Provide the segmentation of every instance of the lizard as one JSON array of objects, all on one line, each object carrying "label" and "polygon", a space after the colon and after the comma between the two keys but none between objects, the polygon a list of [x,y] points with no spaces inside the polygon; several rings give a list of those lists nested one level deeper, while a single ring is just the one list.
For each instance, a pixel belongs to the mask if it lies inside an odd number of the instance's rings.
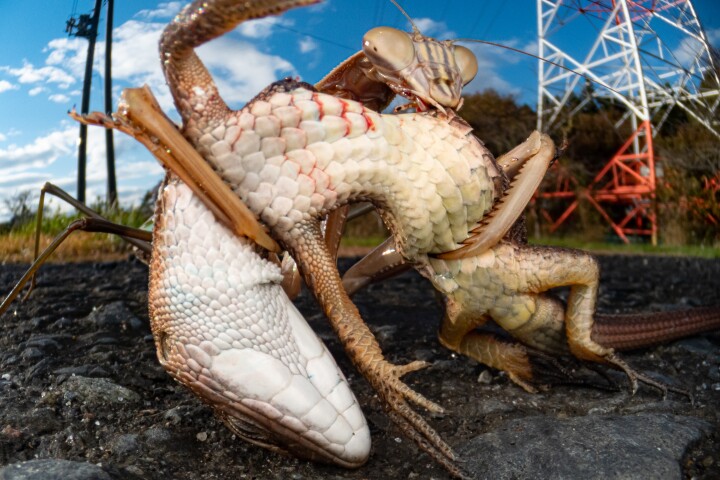
[{"label": "lizard", "polygon": [[[180,382],[188,386],[202,397],[213,406],[228,426],[239,433],[247,438],[248,431],[245,431],[237,425],[244,425],[248,422],[242,422],[238,423],[237,419],[238,415],[242,420],[243,415],[242,411],[234,416],[228,414],[227,409],[221,407],[222,399],[218,399],[217,392],[213,393],[213,388],[217,390],[217,385],[212,382],[208,382],[212,388],[208,391],[207,385],[192,378],[193,365],[197,366],[198,360],[189,357],[183,342],[185,342],[184,338],[178,339],[178,331],[188,331],[193,332],[195,327],[183,325],[185,323],[193,323],[187,315],[178,319],[167,320],[168,313],[163,314],[152,314],[151,318],[158,348],[158,356],[161,362],[171,374],[175,376]],[[228,203],[226,198],[219,196],[212,196],[213,190],[208,188],[212,177],[205,177],[200,179],[187,176],[187,172],[182,169],[178,170],[176,165],[172,170],[182,177],[185,182],[192,188],[195,182],[193,190],[195,194],[203,200],[213,213],[217,216],[221,223],[230,223],[229,227],[237,233],[247,235],[247,233],[238,231],[228,217],[233,217],[234,212],[233,208],[240,208],[239,205],[232,206],[232,202]],[[165,146],[156,144],[148,139],[148,134],[143,132],[139,133],[128,126],[100,115],[93,118],[88,117],[81,119],[89,123],[100,123],[107,127],[125,129],[126,133],[130,133],[148,146],[155,155],[159,157],[172,157],[166,160],[175,162],[183,157],[193,157],[194,150],[186,148],[182,143],[174,142],[168,142]],[[405,419],[410,419],[402,421],[411,429],[417,428],[420,432],[420,436],[424,435],[432,438],[432,440],[439,448],[451,453],[450,450],[439,438],[412,410],[407,409],[402,412]],[[450,96],[444,97],[443,102],[449,105],[457,105],[459,102],[459,93],[462,83],[467,83],[474,73],[473,69],[476,70],[476,65],[472,66],[472,61],[468,62],[466,58],[463,63],[470,64],[470,77],[467,77],[466,68],[462,67],[463,62],[459,62],[461,66],[455,76],[455,87]],[[400,89],[401,93],[413,96],[413,102],[416,107],[422,110],[422,105],[429,103],[442,112],[442,106],[431,97],[424,100],[418,96],[418,92],[412,89]],[[132,116],[146,116],[150,113],[139,113],[139,105],[136,103],[130,106],[131,101],[122,105],[115,117],[127,122],[127,117],[132,112]],[[158,282],[154,277],[162,277],[161,272],[165,270],[162,266],[162,262],[153,259],[151,266],[151,272],[156,272],[151,275],[151,291],[162,290],[162,287],[153,287],[153,285],[160,285],[168,283],[168,279]],[[345,67],[340,70],[344,74],[340,78],[331,76],[327,77],[333,80],[330,84],[326,78],[321,84],[329,85],[332,89],[334,95],[342,97],[345,96],[336,88],[346,80],[343,80],[352,69],[347,67],[348,62],[344,62]],[[416,401],[439,411],[440,408],[418,395],[408,389],[401,382],[399,386],[402,391],[402,394],[411,397]],[[457,125],[451,125],[451,121],[440,120],[440,130],[449,130],[454,136],[462,138],[467,135],[467,131],[463,129],[457,131]],[[167,299],[163,300],[161,294],[160,299],[155,299],[151,305],[151,312],[162,312],[172,300]],[[261,244],[272,250],[274,247],[271,242],[269,244],[267,237],[263,238],[262,232],[260,232],[260,236],[257,231],[249,236]],[[256,100],[250,104],[249,108],[256,103],[261,103],[268,97],[273,96],[276,92],[271,89],[263,93]],[[392,123],[385,129],[387,134],[397,136],[398,130],[398,126]],[[163,235],[172,238],[173,234],[163,233],[163,228],[167,229],[174,226],[171,221],[170,224],[163,227],[156,231],[157,236],[162,237]],[[398,368],[395,372],[403,373],[403,369],[405,368],[409,371],[424,365],[424,364],[417,362],[409,367],[404,367]],[[381,125],[382,123],[372,116],[368,110],[368,115],[363,118],[375,125]],[[163,243],[162,238],[156,250],[158,252],[152,257],[161,257],[166,256],[163,252],[162,247]],[[340,458],[337,462],[346,466],[355,464],[358,461],[356,457],[351,461],[347,461]],[[364,62],[360,63],[361,70],[375,76],[377,84],[377,74],[368,69]],[[163,124],[161,133],[166,133],[174,131],[168,122]],[[468,144],[473,148],[477,148],[480,144],[476,139],[472,139]],[[262,440],[258,440],[257,431],[247,439],[254,440],[258,443],[262,443]],[[298,445],[291,445],[291,450],[298,452],[302,454],[305,450],[296,446]],[[343,105],[356,109],[360,108],[361,110],[366,107],[354,105],[350,103],[343,103]],[[376,38],[372,41],[365,41],[371,45],[383,43]],[[326,101],[321,104],[318,98],[317,105],[323,107],[328,105],[328,99],[322,98]],[[158,219],[162,220],[164,209],[159,207],[158,215]],[[362,62],[362,58],[357,55],[352,57],[353,62]],[[382,37],[388,33],[385,29],[381,30],[375,30],[375,33],[379,32]],[[321,458],[332,458],[332,455],[316,455],[312,455]],[[443,91],[442,88],[433,94],[439,98]],[[417,31],[410,41],[417,42],[418,38]],[[159,133],[153,130],[152,138],[160,137]],[[270,428],[272,431],[270,438],[277,433],[277,429]],[[428,120],[431,128],[434,122],[432,116]],[[159,110],[159,108],[151,106],[147,111]],[[435,79],[442,82],[446,82],[445,78],[440,77]],[[373,31],[367,37],[369,40],[374,38]],[[442,44],[446,49],[452,46],[448,43]],[[172,212],[165,215],[170,218],[174,218]],[[364,98],[365,102],[372,103],[372,99]],[[463,52],[462,48],[456,48],[457,51]],[[387,76],[385,76],[383,82],[387,83]],[[200,15],[195,18],[204,18],[204,16]],[[172,295],[168,294],[170,299],[174,298]],[[197,7],[202,10],[204,5]],[[183,366],[183,361],[189,365]],[[281,84],[278,89],[283,90]],[[370,124],[366,124],[366,128],[370,126]],[[164,120],[160,119],[161,125]],[[311,88],[306,85],[302,87]],[[14,294],[7,298],[14,297]],[[442,87],[446,83],[441,83]],[[198,185],[203,185],[199,189]],[[395,87],[399,88],[400,84]],[[82,228],[90,228],[86,226]],[[211,352],[215,354],[219,352]],[[234,411],[231,407],[230,411]],[[347,120],[345,116],[342,117]],[[141,128],[148,128],[144,126]],[[177,159],[171,158],[178,157]],[[23,281],[22,279],[19,286]]]},{"label": "lizard", "polygon": [[[545,332],[565,331],[569,351],[578,359],[611,365],[626,372],[635,390],[638,380],[655,385],[654,381],[632,370],[615,352],[591,339],[598,278],[596,264],[588,254],[497,241],[504,236],[521,213],[529,179],[539,180],[556,151],[549,137],[536,134],[520,147],[530,153],[509,188],[498,164],[454,112],[441,110],[398,116],[379,115],[361,104],[314,92],[310,86],[289,82],[271,86],[259,100],[234,113],[222,100],[209,73],[194,52],[194,48],[234,27],[238,22],[280,12],[306,2],[246,3],[216,2],[189,5],[165,31],[160,43],[165,73],[183,123],[183,134],[269,229],[272,235],[298,262],[305,280],[315,295],[356,367],[374,387],[390,416],[405,434],[456,475],[453,451],[421,417],[410,408],[408,401],[439,413],[441,407],[409,389],[399,377],[427,365],[421,361],[398,367],[386,361],[378,344],[341,285],[334,258],[324,241],[319,219],[347,203],[369,201],[376,206],[393,234],[400,255],[410,261],[446,295],[447,313],[441,332],[441,342],[452,350],[471,355],[490,346],[499,350],[506,369],[520,357],[512,349],[473,332],[489,316],[519,336],[527,334],[528,342]],[[544,292],[562,284],[571,288],[567,309]],[[495,207],[488,229],[481,223]],[[463,282],[475,284],[470,288],[457,288]],[[477,301],[465,297],[478,293]]]},{"label": "lizard", "polygon": [[[376,391],[390,417],[408,437],[457,476],[461,474],[453,462],[457,455],[410,405],[410,401],[433,412],[443,412],[442,408],[409,388],[399,378],[428,364],[417,361],[401,367],[386,361],[377,342],[342,287],[334,257],[324,241],[319,221],[328,213],[348,203],[370,201],[382,210],[385,221],[398,235],[409,255],[448,251],[468,236],[469,229],[489,211],[504,181],[493,158],[460,118],[435,109],[430,112],[401,115],[382,115],[357,102],[316,92],[309,85],[287,81],[271,86],[254,101],[239,111],[231,111],[222,99],[212,79],[193,49],[229,30],[241,21],[281,12],[291,7],[314,3],[310,0],[271,2],[195,2],[186,7],[164,31],[160,41],[161,58],[168,84],[183,122],[182,134],[269,230],[274,239],[298,261],[306,283],[311,288],[356,367]],[[531,156],[529,172],[544,172],[555,149],[547,147]],[[515,182],[539,181],[538,177],[521,172]],[[421,189],[428,193],[418,209],[414,196]],[[438,238],[428,237],[427,231],[437,229]]]},{"label": "lizard", "polygon": [[[490,211],[474,229],[475,233],[484,232],[486,236],[470,235],[460,248],[438,254],[411,257],[396,247],[396,238],[392,236],[351,267],[343,276],[344,287],[350,296],[369,285],[413,268],[428,278],[443,298],[446,310],[439,332],[439,341],[455,352],[466,355],[484,364],[507,373],[510,379],[528,392],[537,392],[534,370],[531,358],[534,351],[555,356],[572,355],[581,360],[597,362],[601,353],[614,358],[610,361],[628,373],[632,393],[637,389],[637,377],[666,393],[666,387],[630,369],[613,352],[644,348],[688,336],[720,329],[720,306],[708,306],[662,312],[618,314],[594,314],[594,307],[599,281],[598,261],[590,254],[579,250],[529,246],[522,217],[495,245],[488,246],[486,229],[496,228]],[[576,307],[566,305],[548,290],[555,287],[573,285],[581,279],[588,284],[585,300],[571,295],[570,302],[586,303],[584,337],[595,344],[596,354],[579,351],[568,341],[575,333],[566,330],[567,314]],[[497,159],[497,163],[510,181],[528,161],[529,153],[536,150],[530,145],[540,140],[534,133],[527,141]],[[475,331],[490,322],[495,323],[518,342],[512,343],[491,334]],[[499,202],[516,201],[511,188]],[[339,219],[337,228],[341,229],[343,219]],[[576,280],[568,282],[568,275]]]}]

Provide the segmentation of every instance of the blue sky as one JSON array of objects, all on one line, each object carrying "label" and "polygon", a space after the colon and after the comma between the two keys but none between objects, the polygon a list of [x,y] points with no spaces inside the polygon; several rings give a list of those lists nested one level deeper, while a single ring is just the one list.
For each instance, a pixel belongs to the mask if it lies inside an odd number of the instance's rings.
[{"label": "blue sky", "polygon": [[[67,110],[80,103],[87,43],[85,39],[67,37],[63,29],[76,3],[76,14],[91,12],[94,0],[58,0],[42,2],[2,1],[0,26],[0,130],[0,221],[7,220],[6,200],[25,190],[37,191],[45,181],[52,181],[75,195],[77,125],[67,117]],[[407,29],[407,23],[389,0],[331,0],[317,6],[294,10],[280,17],[251,22],[200,50],[200,56],[210,66],[227,101],[237,108],[275,79],[293,75],[312,83],[320,79],[337,64],[360,48],[362,35],[373,26],[386,25]],[[406,0],[401,2],[425,34],[439,38],[483,38],[533,52],[536,48],[535,0],[436,1]],[[173,107],[160,70],[156,44],[161,30],[184,3],[131,0],[117,0],[113,44],[114,106],[122,88],[149,84],[168,112]],[[480,75],[465,91],[493,88],[534,106],[536,101],[536,61],[495,47],[472,47],[479,57]],[[137,202],[144,192],[158,182],[163,172],[153,159],[129,138],[115,134],[119,193],[123,204]],[[88,143],[88,200],[105,195],[104,136],[101,129],[91,128]],[[103,110],[104,13],[103,9],[95,59],[91,110]],[[720,3],[716,0],[696,0],[694,6],[711,38],[720,40]]]}]

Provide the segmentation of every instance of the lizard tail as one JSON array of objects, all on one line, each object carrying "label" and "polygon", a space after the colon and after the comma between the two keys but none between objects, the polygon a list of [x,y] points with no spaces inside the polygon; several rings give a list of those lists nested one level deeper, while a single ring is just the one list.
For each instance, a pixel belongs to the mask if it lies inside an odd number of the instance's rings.
[{"label": "lizard tail", "polygon": [[675,311],[629,314],[605,315],[596,315],[592,331],[592,339],[601,345],[619,350],[631,350],[645,347],[689,336],[720,329],[720,306],[714,306]]}]

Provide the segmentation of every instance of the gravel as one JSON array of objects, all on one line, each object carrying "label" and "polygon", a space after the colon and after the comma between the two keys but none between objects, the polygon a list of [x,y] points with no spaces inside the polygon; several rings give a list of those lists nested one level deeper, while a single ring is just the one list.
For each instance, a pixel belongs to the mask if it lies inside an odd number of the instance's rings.
[{"label": "gravel", "polygon": [[[133,261],[50,265],[42,268],[36,290],[26,303],[16,303],[0,320],[0,480],[13,479],[287,479],[448,478],[447,474],[393,427],[366,382],[354,371],[313,300],[304,292],[297,305],[336,357],[364,408],[374,441],[371,458],[363,468],[352,471],[281,456],[239,441],[190,393],[172,381],[159,366],[147,321],[147,267]],[[448,409],[443,416],[421,413],[460,454],[469,477],[506,479],[555,478],[720,478],[720,375],[719,334],[712,334],[623,355],[634,367],[658,379],[691,390],[696,401],[671,393],[665,401],[657,391],[643,386],[637,394],[578,385],[557,385],[534,396],[517,388],[503,375],[442,349],[435,336],[443,310],[429,284],[413,272],[359,293],[355,299],[363,316],[377,335],[389,360],[401,364],[418,358],[434,362],[430,368],[407,376],[407,384]],[[655,310],[716,304],[720,290],[720,260],[646,256],[600,256],[603,273],[599,309],[604,312]],[[27,266],[0,266],[0,293],[8,292]],[[622,376],[610,375],[624,386]]]}]

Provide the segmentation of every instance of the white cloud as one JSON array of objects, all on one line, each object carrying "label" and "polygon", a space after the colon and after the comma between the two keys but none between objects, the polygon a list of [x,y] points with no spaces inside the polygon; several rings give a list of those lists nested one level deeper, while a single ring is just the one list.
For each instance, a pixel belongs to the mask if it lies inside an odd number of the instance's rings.
[{"label": "white cloud", "polygon": [[[73,77],[78,79],[83,78],[88,47],[88,41],[78,38],[58,38],[50,41],[43,51],[48,53],[45,63],[46,65],[64,69],[70,72]],[[95,53],[98,53],[97,43]]]},{"label": "white cloud", "polygon": [[299,40],[299,49],[301,53],[307,53],[316,50],[318,46],[316,41],[309,37],[305,37]]},{"label": "white cloud", "polygon": [[446,23],[443,21],[438,21],[425,17],[423,18],[413,18],[413,23],[415,24],[422,34],[429,36],[436,36],[440,39],[452,38],[455,36],[453,32],[448,31]]},{"label": "white cloud", "polygon": [[[172,104],[160,66],[158,43],[164,23],[130,20],[113,29],[113,81],[118,92],[126,85],[139,86],[147,83],[156,94],[164,108],[170,108]],[[46,63],[50,66],[61,65],[69,71],[77,78],[83,78],[87,51],[87,42],[77,38],[59,38],[50,41],[45,50],[47,54]],[[104,63],[105,41],[98,41],[95,48],[94,67],[95,72],[102,77],[104,76]],[[145,16],[152,17],[149,10]]]},{"label": "white cloud", "polygon": [[[11,145],[5,149],[0,149],[0,172],[9,173],[30,168],[44,168],[52,164],[59,158],[72,152],[77,141],[78,129],[73,124],[73,127],[55,131],[35,139],[30,143],[21,146]],[[4,174],[0,174],[0,178],[6,178]]]},{"label": "white cloud", "polygon": [[0,93],[4,92],[5,91],[17,89],[18,87],[15,85],[6,80],[0,80]]},{"label": "white cloud", "polygon": [[48,97],[51,101],[56,103],[65,104],[70,102],[70,97],[64,94],[53,94]]},{"label": "white cloud", "polygon": [[706,33],[708,42],[712,45],[718,46],[717,45],[720,41],[720,28],[716,28],[714,29],[706,29],[705,32]]},{"label": "white cloud", "polygon": [[[272,82],[283,76],[295,73],[295,69],[290,62],[278,56],[262,53],[250,42],[243,41],[232,35],[226,35],[198,48],[198,54],[214,77],[225,100],[229,102],[245,102],[251,98]],[[167,110],[173,110],[173,103],[161,68],[157,46],[164,24],[160,23],[150,23],[131,20],[115,29],[113,44],[113,77],[116,82],[122,81],[135,86],[146,84],[153,90],[163,108]],[[103,55],[99,54],[99,62]]]},{"label": "white cloud", "polygon": [[8,137],[4,134],[0,133],[0,142],[4,142],[7,138]]},{"label": "white cloud", "polygon": [[255,39],[260,39],[269,37],[273,32],[273,28],[277,25],[281,25],[288,26],[292,25],[292,21],[276,16],[272,16],[244,22],[237,27],[237,31],[244,36]]},{"label": "white cloud", "polygon": [[15,128],[10,128],[7,132],[6,131],[4,135],[7,139],[7,137],[11,137],[21,135],[22,132],[18,130]]},{"label": "white cloud", "polygon": [[[113,79],[116,84],[123,82],[131,86],[139,86],[146,84],[153,90],[163,108],[168,109],[172,108],[172,101],[161,68],[158,49],[158,44],[160,36],[165,24],[156,22],[149,23],[136,20],[131,20],[115,28],[113,34]],[[98,55],[98,62],[104,62],[104,41],[102,53]]]},{"label": "white cloud", "polygon": [[[64,122],[63,128],[37,138],[25,145],[12,145],[5,149],[0,149],[0,198],[9,199],[24,191],[38,191],[44,182],[49,181],[75,195],[77,170],[76,161],[78,125],[70,122]],[[126,135],[119,134],[115,136],[116,158],[116,170],[121,203],[125,205],[138,202],[143,193],[155,185],[162,176],[163,170],[142,145]],[[105,129],[91,126],[88,130],[87,149],[87,186],[86,199],[91,202],[100,197],[104,197],[106,188]],[[9,213],[2,202],[0,202],[0,222],[8,219]],[[55,203],[65,211],[69,209],[67,205]]]},{"label": "white cloud", "polygon": [[[164,109],[171,111],[175,109],[161,68],[158,50],[158,40],[167,22],[147,20],[171,17],[180,9],[181,2],[167,2],[159,5],[157,9],[140,11],[133,20],[127,21],[113,29],[113,70],[114,92],[118,96],[123,87],[147,84],[153,91]],[[250,42],[240,40],[235,34],[224,36],[201,47],[198,52],[215,79],[225,99],[229,102],[244,102],[253,97],[270,83],[284,76],[295,74],[296,70],[290,62],[278,56],[263,53]],[[0,67],[15,76],[22,82],[36,82],[55,83],[64,88],[84,76],[87,41],[77,38],[57,38],[47,43],[45,66],[38,68],[26,62],[22,68]],[[277,25],[290,25],[291,21],[278,17],[269,17],[240,24],[239,33],[251,38],[264,38],[271,34]],[[94,70],[100,77],[104,76],[104,41],[97,41],[95,51]],[[316,45],[309,39],[300,45],[302,52],[310,51]],[[59,97],[55,91],[52,100],[61,103],[68,102],[68,92],[64,90],[65,97]],[[40,93],[37,86],[31,91],[33,95]]]},{"label": "white cloud", "polygon": [[[464,87],[464,92],[473,93],[492,88],[500,93],[518,96],[522,93],[521,88],[506,80],[498,71],[503,65],[514,64],[528,60],[526,56],[498,47],[474,43],[468,43],[458,42],[471,50],[475,55],[478,62],[478,72],[474,80]],[[533,42],[520,46],[516,39],[500,40],[499,43],[533,53],[537,53],[537,45]]]},{"label": "white cloud", "polygon": [[235,40],[228,35],[198,48],[198,54],[213,75],[223,98],[230,103],[243,103],[252,98],[271,83],[282,77],[295,74],[296,70],[290,62],[278,56],[266,54],[259,51],[251,44],[247,42]]},{"label": "white cloud", "polygon": [[701,42],[691,37],[686,37],[681,42],[677,48],[672,53],[675,61],[680,65],[687,67],[691,67],[701,49]]},{"label": "white cloud", "polygon": [[42,87],[38,86],[40,87],[35,87],[29,90],[28,94],[31,96],[35,96],[45,91],[46,90],[45,87]]},{"label": "white cloud", "polygon": [[67,88],[77,80],[63,69],[52,66],[36,67],[31,63],[24,61],[23,66],[19,68],[1,67],[3,70],[16,77],[20,83],[24,84],[45,83],[55,83],[61,88]]},{"label": "white cloud", "polygon": [[147,9],[139,11],[136,15],[136,17],[149,19],[162,18],[171,18],[178,14],[183,6],[183,2],[175,1],[165,2],[159,3],[157,8],[153,10],[149,10]]}]

